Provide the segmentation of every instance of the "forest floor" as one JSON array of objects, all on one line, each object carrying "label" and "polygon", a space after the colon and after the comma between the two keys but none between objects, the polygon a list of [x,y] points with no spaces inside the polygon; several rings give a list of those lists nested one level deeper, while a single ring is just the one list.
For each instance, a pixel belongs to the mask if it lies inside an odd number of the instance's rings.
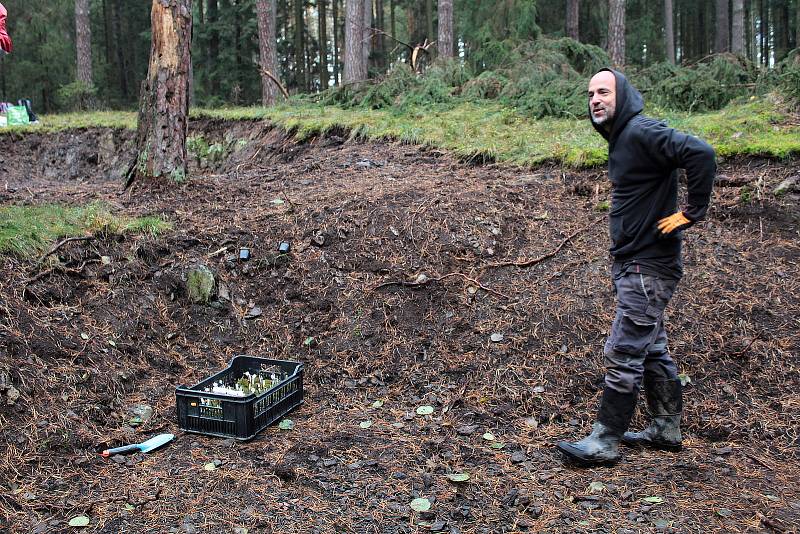
[{"label": "forest floor", "polygon": [[[48,258],[3,256],[0,264],[0,531],[35,533],[76,531],[67,523],[77,515],[89,518],[88,532],[504,533],[522,532],[797,532],[800,514],[800,200],[796,193],[773,196],[776,185],[797,173],[798,161],[743,159],[723,163],[708,220],[687,232],[684,255],[686,274],[667,313],[672,350],[687,384],[682,453],[627,450],[616,468],[578,469],[564,464],[552,445],[560,440],[584,437],[595,415],[603,378],[602,346],[614,312],[608,269],[605,205],[610,193],[604,168],[576,171],[558,167],[527,169],[495,164],[471,165],[437,149],[387,142],[358,142],[339,131],[298,143],[262,122],[204,121],[191,127],[218,150],[205,150],[184,184],[137,183],[124,192],[120,175],[132,154],[132,131],[96,129],[0,137],[0,205],[103,202],[115,213],[131,216],[162,214],[174,227],[160,236],[106,236],[66,243]],[[270,426],[249,443],[186,433],[177,428],[174,388],[195,383],[221,369],[238,353],[305,362],[305,403],[287,416],[296,423],[291,431]],[[202,263],[214,271],[220,290],[210,305],[192,304],[185,293],[185,273]],[[104,459],[98,453],[108,447],[139,442],[164,431],[176,434],[174,442],[152,453]],[[416,512],[408,505],[418,496],[433,502],[429,512]],[[154,409],[138,426],[130,410],[144,404]],[[250,262],[234,260],[239,246],[253,249]],[[276,257],[280,241],[292,242],[289,257]],[[466,482],[452,482],[447,474],[468,473]],[[421,405],[434,408],[429,416],[416,413]]]}]

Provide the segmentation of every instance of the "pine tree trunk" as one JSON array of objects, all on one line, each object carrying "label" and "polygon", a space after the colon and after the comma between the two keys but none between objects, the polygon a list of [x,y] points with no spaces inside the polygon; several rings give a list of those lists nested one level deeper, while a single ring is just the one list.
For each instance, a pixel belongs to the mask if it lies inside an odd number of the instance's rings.
[{"label": "pine tree trunk", "polygon": [[729,6],[728,4],[729,0],[716,0],[716,25],[714,52],[719,53],[729,52]]},{"label": "pine tree trunk", "polygon": [[373,8],[373,0],[363,0],[364,4],[364,16],[362,37],[363,41],[363,52],[365,65],[367,65],[367,73],[370,63],[369,61],[372,50],[372,40],[373,34],[372,30]]},{"label": "pine tree trunk", "polygon": [[395,0],[390,0],[390,23],[391,33],[393,37],[396,37],[396,21],[395,10],[396,4]]},{"label": "pine tree trunk", "polygon": [[742,55],[744,54],[744,0],[733,0],[732,5],[731,45],[731,52],[735,54]]},{"label": "pine tree trunk", "polygon": [[294,82],[298,92],[303,92],[306,86],[305,75],[304,38],[304,29],[303,0],[294,0],[294,65],[295,73]]},{"label": "pine tree trunk", "polygon": [[262,94],[262,106],[273,106],[277,100],[278,88],[275,82],[263,71],[266,70],[277,79],[279,78],[277,55],[276,22],[277,5],[276,0],[257,0],[256,6],[257,10],[259,39],[259,57]]},{"label": "pine tree trunk", "polygon": [[77,80],[84,83],[88,86],[93,86],[92,59],[91,34],[89,7],[89,0],[75,0],[76,45],[77,51]]},{"label": "pine tree trunk", "polygon": [[351,83],[363,81],[367,79],[367,65],[365,61],[364,54],[363,33],[364,35],[364,0],[345,0],[346,15],[345,26],[345,43],[344,70],[343,83]]},{"label": "pine tree trunk", "polygon": [[579,0],[567,0],[566,13],[566,36],[579,42],[580,39],[579,30],[579,7],[580,3]]},{"label": "pine tree trunk", "polygon": [[320,87],[323,90],[327,89],[330,75],[328,70],[327,29],[327,0],[317,0],[319,24],[319,65]]},{"label": "pine tree trunk", "polygon": [[769,66],[769,51],[768,32],[769,28],[768,23],[768,3],[764,0],[760,0],[759,5],[759,13],[760,25],[759,29],[760,37],[760,46],[761,64],[765,66]]},{"label": "pine tree trunk", "polygon": [[210,27],[207,55],[206,75],[209,81],[209,90],[212,96],[219,96],[220,92],[220,87],[219,74],[217,69],[217,65],[219,54],[219,48],[220,40],[217,25],[219,17],[219,11],[218,0],[208,0],[207,13],[207,20]]},{"label": "pine tree trunk", "polygon": [[614,67],[621,68],[625,65],[625,0],[609,0],[609,16],[608,39],[608,54]]},{"label": "pine tree trunk", "polygon": [[189,71],[191,62],[192,0],[153,0],[151,14],[152,42],[147,77],[142,83],[137,135],[137,149],[138,153],[136,172],[138,176],[151,178],[168,177],[176,181],[183,181],[186,176],[186,139],[188,128]]},{"label": "pine tree trunk", "polygon": [[453,0],[438,0],[438,52],[440,57],[447,58],[452,58],[454,54],[453,21]]},{"label": "pine tree trunk", "polygon": [[335,86],[340,83],[340,55],[341,43],[339,35],[340,35],[339,10],[339,4],[340,0],[332,0],[333,37],[333,73]]},{"label": "pine tree trunk", "polygon": [[673,0],[664,0],[664,16],[665,38],[666,57],[669,63],[674,64],[676,63],[675,52],[675,42],[674,27]]},{"label": "pine tree trunk", "polygon": [[116,0],[114,5],[112,21],[116,38],[116,43],[117,66],[119,70],[119,79],[121,95],[124,101],[128,101],[130,93],[128,78],[127,63],[124,53],[121,20],[122,0]]},{"label": "pine tree trunk", "polygon": [[376,18],[374,24],[377,31],[375,35],[375,41],[377,61],[376,62],[378,67],[381,72],[385,72],[387,66],[385,44],[385,38],[384,34],[385,30],[385,21],[383,0],[375,0],[375,12]]},{"label": "pine tree trunk", "polygon": [[789,26],[789,11],[788,0],[781,0],[773,2],[774,30],[775,62],[779,62],[785,58],[789,51],[789,35],[790,31]]},{"label": "pine tree trunk", "polygon": [[429,42],[433,42],[435,33],[434,32],[433,2],[433,0],[426,0],[425,8],[425,12],[427,29],[427,33],[426,37]]}]

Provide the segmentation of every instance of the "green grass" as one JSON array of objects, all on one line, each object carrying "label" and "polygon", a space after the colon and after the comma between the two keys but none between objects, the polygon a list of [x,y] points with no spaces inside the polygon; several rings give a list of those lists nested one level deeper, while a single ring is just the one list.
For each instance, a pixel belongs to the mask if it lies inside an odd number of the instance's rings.
[{"label": "green grass", "polygon": [[[460,157],[490,159],[511,164],[531,166],[549,162],[562,163],[576,168],[601,165],[607,161],[607,144],[591,127],[587,119],[530,119],[520,112],[492,102],[463,102],[397,110],[347,109],[294,101],[271,108],[253,107],[192,110],[192,118],[213,118],[231,120],[269,120],[286,129],[302,140],[336,129],[346,129],[351,135],[373,140],[389,139],[447,149]],[[779,103],[774,103],[768,98],[755,98],[742,102],[736,102],[719,111],[701,114],[673,113],[648,109],[648,114],[666,120],[670,126],[698,135],[714,146],[720,156],[754,155],[784,158],[800,154],[800,126],[793,125]],[[136,114],[120,112],[92,112],[94,113],[44,116],[41,125],[14,129],[18,131],[55,130],[93,126],[135,128]]]},{"label": "green grass", "polygon": [[102,205],[96,203],[81,207],[71,207],[56,205],[28,206],[15,205],[0,207],[0,253],[9,254],[25,257],[42,253],[58,239],[65,237],[93,235],[132,233],[156,235],[170,227],[169,223],[157,217],[128,218],[115,215]]}]

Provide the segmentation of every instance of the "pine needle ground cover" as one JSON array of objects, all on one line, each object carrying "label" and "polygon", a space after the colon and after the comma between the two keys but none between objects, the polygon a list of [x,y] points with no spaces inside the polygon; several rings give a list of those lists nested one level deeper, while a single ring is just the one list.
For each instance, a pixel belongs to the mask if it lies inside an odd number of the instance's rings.
[{"label": "pine needle ground cover", "polygon": [[[572,534],[604,531],[718,533],[792,530],[800,521],[800,360],[800,215],[797,189],[776,195],[777,186],[797,175],[797,160],[746,158],[722,162],[708,219],[686,234],[686,274],[668,311],[669,344],[685,381],[685,449],[677,455],[630,449],[616,468],[581,470],[566,467],[552,446],[559,440],[584,437],[595,415],[603,380],[602,348],[614,311],[608,270],[606,217],[609,187],[603,168],[575,169],[552,164],[528,169],[493,163],[473,166],[437,147],[350,139],[344,128],[296,142],[285,130],[260,121],[197,119],[190,134],[210,147],[235,138],[221,155],[190,166],[190,179],[180,184],[137,182],[123,194],[120,180],[106,178],[118,162],[130,161],[133,131],[117,131],[119,160],[96,157],[98,131],[0,138],[5,161],[1,206],[105,202],[118,218],[160,214],[174,226],[157,236],[96,235],[93,240],[65,243],[47,266],[14,254],[0,254],[0,531],[63,532],[83,523],[89,532],[380,532],[385,534],[543,532]],[[305,405],[246,444],[179,432],[175,414],[175,386],[194,383],[225,367],[236,353],[305,362]],[[100,450],[175,432],[175,442],[156,452],[103,460]],[[217,279],[208,303],[192,303],[185,280],[201,264]],[[25,158],[33,153],[59,172],[39,172]],[[291,254],[280,257],[277,246],[291,241]],[[242,245],[251,249],[250,261],[237,260]],[[633,425],[646,424],[643,402]]]}]

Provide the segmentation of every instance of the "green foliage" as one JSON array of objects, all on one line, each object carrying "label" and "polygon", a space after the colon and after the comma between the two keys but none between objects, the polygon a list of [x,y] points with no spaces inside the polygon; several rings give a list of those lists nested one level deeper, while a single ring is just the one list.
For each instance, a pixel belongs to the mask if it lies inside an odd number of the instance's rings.
[{"label": "green foliage", "polygon": [[472,99],[493,99],[497,98],[508,83],[508,78],[502,74],[492,71],[485,71],[465,84],[462,90],[462,94],[465,98]]},{"label": "green foliage", "polygon": [[61,86],[57,93],[58,101],[62,109],[74,111],[87,110],[93,108],[97,94],[97,88],[92,84],[88,84],[82,81],[76,81],[69,84]]},{"label": "green foliage", "polygon": [[753,64],[737,56],[727,54],[712,56],[707,60],[689,67],[680,67],[664,62],[655,64],[631,76],[633,82],[644,95],[647,102],[668,109],[683,111],[707,111],[720,109],[736,98],[752,93],[759,77],[759,71]]},{"label": "green foliage", "polygon": [[103,235],[110,235],[126,233],[141,233],[155,235],[169,228],[169,224],[157,217],[130,218],[112,214],[103,204],[92,204],[82,207],[69,207],[57,205],[29,206],[15,205],[0,207],[0,253],[8,253],[24,257],[39,254],[48,248],[54,240],[68,236],[78,236],[90,234]]},{"label": "green foliage", "polygon": [[786,58],[777,65],[774,72],[777,79],[777,85],[779,90],[791,103],[795,109],[800,109],[800,48],[796,48],[789,53]]}]

